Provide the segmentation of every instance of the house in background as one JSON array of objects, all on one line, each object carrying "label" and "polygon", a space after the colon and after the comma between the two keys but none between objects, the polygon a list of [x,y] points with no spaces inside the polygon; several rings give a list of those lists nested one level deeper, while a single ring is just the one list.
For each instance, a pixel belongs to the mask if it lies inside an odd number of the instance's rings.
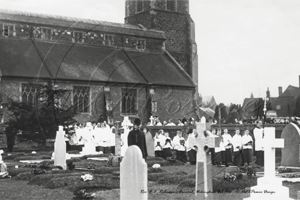
[{"label": "house in background", "polygon": [[281,88],[279,88],[279,95],[277,99],[273,102],[272,101],[272,106],[273,110],[275,110],[278,117],[289,117],[294,116],[295,111],[296,107],[296,101],[300,94],[300,88],[298,87],[293,86],[289,85],[283,93],[281,93]]}]

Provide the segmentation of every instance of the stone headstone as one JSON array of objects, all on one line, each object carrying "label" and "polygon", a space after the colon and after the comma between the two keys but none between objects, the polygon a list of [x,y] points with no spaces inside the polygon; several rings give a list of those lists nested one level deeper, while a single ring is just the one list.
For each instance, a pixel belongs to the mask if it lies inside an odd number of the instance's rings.
[{"label": "stone headstone", "polygon": [[115,135],[115,154],[116,156],[120,156],[121,155],[121,151],[122,141],[121,134],[124,133],[124,129],[122,128],[121,127],[121,122],[117,121],[116,121],[113,128],[112,127],[112,131]]},{"label": "stone headstone", "polygon": [[86,129],[85,127],[84,134],[84,146],[81,151],[80,154],[85,155],[92,155],[99,154],[96,150],[96,144],[93,131],[93,128],[90,122],[87,122]]},{"label": "stone headstone", "polygon": [[154,140],[151,133],[149,132],[148,131],[145,135],[146,144],[148,156],[153,156],[153,157],[155,156],[154,147]]},{"label": "stone headstone", "polygon": [[[197,154],[196,171],[196,176],[195,195],[195,199],[213,199],[212,178],[212,174],[210,153],[209,148],[211,148],[218,147],[220,143],[221,139],[220,137],[212,136],[207,136],[207,138],[204,134],[205,129],[206,131],[206,122],[205,118],[202,118],[200,123],[196,123],[196,128],[198,135],[196,138],[190,137],[188,142],[190,146],[197,146],[198,148]],[[200,171],[202,172],[202,168],[203,170],[203,176],[201,176]],[[200,193],[196,191],[204,191]]]},{"label": "stone headstone", "polygon": [[4,163],[2,159],[2,154],[5,152],[2,150],[0,150],[0,172],[2,173],[6,173],[7,171],[7,167],[5,163]]},{"label": "stone headstone", "polygon": [[265,165],[264,168],[264,177],[258,178],[257,181],[257,186],[251,187],[251,191],[257,191],[250,194],[250,197],[245,199],[253,200],[264,199],[289,199],[289,188],[282,185],[282,180],[276,176],[275,169],[275,148],[284,148],[284,143],[283,139],[275,139],[275,127],[266,127],[264,130],[264,160]]},{"label": "stone headstone", "polygon": [[59,130],[57,131],[56,136],[54,147],[54,165],[56,166],[60,166],[65,170],[67,169],[66,162],[66,149],[65,136],[64,138],[65,132],[63,130],[63,126],[59,126]]},{"label": "stone headstone", "polygon": [[286,125],[283,130],[281,136],[284,140],[284,147],[282,150],[282,155],[281,166],[296,167],[300,167],[300,152],[299,154],[300,148],[300,130],[298,126],[292,123],[291,123],[287,125]]},{"label": "stone headstone", "polygon": [[123,200],[147,200],[148,198],[147,184],[148,180],[147,171],[147,165],[145,161],[142,156],[142,153],[139,147],[135,145],[133,145],[128,147],[125,156],[121,162],[120,167],[120,199]]}]

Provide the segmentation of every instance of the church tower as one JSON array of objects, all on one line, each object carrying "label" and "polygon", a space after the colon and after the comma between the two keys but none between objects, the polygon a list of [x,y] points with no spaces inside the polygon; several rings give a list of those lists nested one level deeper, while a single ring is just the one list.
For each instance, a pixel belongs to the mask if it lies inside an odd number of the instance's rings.
[{"label": "church tower", "polygon": [[195,41],[195,25],[189,13],[189,0],[126,0],[125,21],[126,24],[141,25],[146,28],[155,30],[164,31],[166,36],[165,48],[175,59],[191,77],[198,86],[198,66],[197,45]]}]

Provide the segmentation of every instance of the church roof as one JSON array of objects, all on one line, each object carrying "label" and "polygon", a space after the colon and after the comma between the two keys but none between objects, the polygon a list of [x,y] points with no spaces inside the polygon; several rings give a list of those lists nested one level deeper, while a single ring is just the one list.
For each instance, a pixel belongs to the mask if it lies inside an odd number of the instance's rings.
[{"label": "church roof", "polygon": [[87,81],[123,83],[182,86],[185,87],[194,87],[192,79],[184,73],[172,59],[165,53],[150,53],[126,50],[102,46],[95,46],[78,44],[62,43],[53,43],[41,41],[36,41],[21,39],[0,38],[0,74],[4,77],[35,78],[40,78],[76,81]]},{"label": "church roof", "polygon": [[135,51],[128,51],[127,53],[131,60],[144,76],[148,83],[154,85],[158,85],[181,86],[193,86],[194,84],[192,80],[180,66],[176,63],[174,61],[168,54],[164,53],[147,53]]},{"label": "church roof", "polygon": [[166,39],[163,31],[154,30],[150,29],[146,29],[143,27],[138,26],[129,24],[118,23],[102,21],[89,19],[85,19],[69,17],[53,15],[32,13],[28,12],[20,11],[16,11],[4,10],[0,9],[0,19],[4,20],[38,24],[43,25],[56,26],[60,26],[74,28],[89,30],[90,31],[97,30],[109,32],[139,36],[146,37],[151,37],[161,39]]}]

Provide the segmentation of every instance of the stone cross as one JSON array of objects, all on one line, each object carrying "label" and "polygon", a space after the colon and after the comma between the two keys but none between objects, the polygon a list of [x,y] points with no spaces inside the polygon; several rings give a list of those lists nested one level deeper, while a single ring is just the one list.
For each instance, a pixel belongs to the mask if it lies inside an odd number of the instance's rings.
[{"label": "stone cross", "polygon": [[64,138],[65,132],[63,130],[63,126],[59,126],[59,130],[57,131],[56,136],[54,147],[54,165],[57,166],[61,166],[65,171],[66,169],[66,149],[65,136]]},{"label": "stone cross", "polygon": [[121,156],[121,149],[122,143],[121,134],[124,133],[124,129],[122,128],[121,127],[121,123],[120,121],[116,121],[113,129],[112,130],[112,131],[115,135],[115,155],[117,156]]},{"label": "stone cross", "polygon": [[284,139],[275,139],[275,127],[265,127],[264,132],[264,177],[268,177],[267,178],[271,177],[275,177],[275,148],[283,148],[284,146]]},{"label": "stone cross", "polygon": [[120,164],[120,199],[123,200],[147,200],[148,198],[147,184],[148,182],[147,169],[147,164],[143,158],[142,153],[139,147],[135,145],[131,145],[133,146],[129,146],[127,150],[123,159]]},{"label": "stone cross", "polygon": [[289,198],[289,188],[282,185],[282,180],[275,176],[275,148],[284,148],[284,139],[275,139],[275,127],[266,127],[264,130],[264,140],[263,138],[264,146],[264,158],[265,156],[264,165],[264,176],[257,179],[257,185],[252,187],[251,186],[251,191],[261,191],[258,192],[251,193],[249,198],[243,198],[249,200],[266,199],[283,199],[287,200],[292,198]]},{"label": "stone cross", "polygon": [[153,126],[154,124],[154,119],[155,119],[151,114],[150,121],[150,126]]},{"label": "stone cross", "polygon": [[[196,178],[195,193],[196,199],[212,199],[212,187],[212,173],[210,163],[211,158],[210,160],[209,148],[214,148],[219,146],[221,139],[220,137],[210,136],[205,137],[204,132],[206,129],[206,121],[204,117],[202,117],[201,122],[197,122],[196,124],[196,128],[198,135],[196,139],[194,139],[190,138],[189,142],[188,142],[190,146],[197,146],[198,148],[197,154],[196,171]],[[203,170],[203,179],[200,178],[199,173],[199,172],[202,168]],[[203,193],[196,192],[200,190],[205,192]],[[204,185],[204,187],[199,188],[199,185]]]}]

